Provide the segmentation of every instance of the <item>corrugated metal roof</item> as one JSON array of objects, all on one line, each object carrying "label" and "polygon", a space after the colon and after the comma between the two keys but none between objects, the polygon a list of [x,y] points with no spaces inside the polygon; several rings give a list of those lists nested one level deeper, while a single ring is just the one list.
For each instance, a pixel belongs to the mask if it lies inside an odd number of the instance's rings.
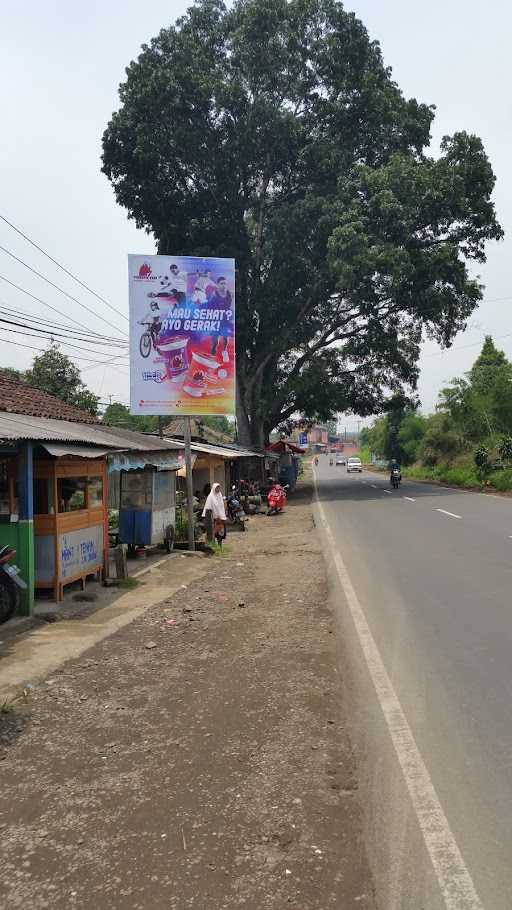
[{"label": "corrugated metal roof", "polygon": [[[253,457],[264,458],[263,454],[234,445],[216,445],[204,443],[191,442],[191,451],[204,454],[208,454],[226,459],[233,460],[243,457]],[[173,440],[167,437],[174,444],[184,447],[184,445],[180,440]]]},{"label": "corrugated metal roof", "polygon": [[96,424],[89,424],[3,412],[0,412],[0,440],[9,440],[60,441],[81,443],[115,449],[141,451],[178,450],[183,448],[183,443],[122,429]]}]

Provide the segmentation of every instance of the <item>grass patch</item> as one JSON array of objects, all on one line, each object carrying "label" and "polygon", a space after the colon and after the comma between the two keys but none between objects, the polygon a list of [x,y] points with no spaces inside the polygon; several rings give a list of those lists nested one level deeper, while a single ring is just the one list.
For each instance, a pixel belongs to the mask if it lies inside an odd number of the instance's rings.
[{"label": "grass patch", "polygon": [[480,486],[480,482],[476,474],[474,466],[466,463],[466,464],[451,465],[443,464],[430,467],[416,464],[402,469],[404,476],[413,479],[437,481],[465,488]]},{"label": "grass patch", "polygon": [[133,589],[137,587],[140,583],[139,579],[131,576],[124,579],[120,579],[118,582],[118,586],[125,589]]},{"label": "grass patch", "polygon": [[230,554],[230,550],[229,546],[224,545],[220,546],[215,540],[211,545],[214,555],[223,557]]},{"label": "grass patch", "polygon": [[14,713],[16,709],[15,703],[17,699],[17,696],[12,699],[7,699],[0,703],[0,715],[8,715]]}]

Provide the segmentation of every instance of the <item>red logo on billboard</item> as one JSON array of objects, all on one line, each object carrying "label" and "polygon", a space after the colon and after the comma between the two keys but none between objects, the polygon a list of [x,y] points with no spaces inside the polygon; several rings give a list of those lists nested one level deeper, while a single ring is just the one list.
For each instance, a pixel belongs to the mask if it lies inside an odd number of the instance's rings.
[{"label": "red logo on billboard", "polygon": [[148,278],[151,276],[152,272],[151,267],[146,263],[145,263],[140,266],[139,270],[138,277],[144,279],[144,278]]}]

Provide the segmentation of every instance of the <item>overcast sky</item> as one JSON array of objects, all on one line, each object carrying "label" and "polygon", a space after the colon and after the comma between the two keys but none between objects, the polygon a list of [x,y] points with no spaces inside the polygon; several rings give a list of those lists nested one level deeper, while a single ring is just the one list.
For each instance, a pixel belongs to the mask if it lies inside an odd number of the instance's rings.
[{"label": "overcast sky", "polygon": [[[0,213],[120,311],[127,314],[127,252],[154,252],[153,239],[135,229],[115,202],[109,182],[100,172],[100,139],[106,124],[117,105],[117,89],[127,64],[138,55],[140,46],[184,11],[188,3],[130,0],[87,0],[2,0],[0,7],[0,71],[2,88]],[[509,273],[512,250],[512,176],[510,167],[512,56],[509,50],[512,21],[512,9],[506,0],[357,0],[344,4],[364,21],[372,38],[380,40],[385,60],[405,94],[438,106],[433,132],[433,149],[444,134],[463,129],[481,135],[497,176],[495,199],[506,240],[488,247],[488,263],[477,271],[486,287],[485,300],[451,350],[443,353],[432,343],[424,344],[420,392],[425,412],[432,409],[442,383],[470,368],[485,334],[489,332],[512,359],[512,331],[509,317],[512,295]],[[0,244],[100,315],[95,316],[48,285],[0,249],[0,274],[75,320],[85,329],[118,337],[127,333],[128,322],[77,285],[0,220]],[[128,362],[105,363],[112,353],[83,351],[75,338],[76,348],[65,348],[83,370],[83,380],[106,401],[109,397],[128,403]],[[7,333],[0,322],[0,365],[27,368],[35,352],[26,346],[44,347],[39,339]],[[0,279],[0,307],[59,321],[61,317]]]}]

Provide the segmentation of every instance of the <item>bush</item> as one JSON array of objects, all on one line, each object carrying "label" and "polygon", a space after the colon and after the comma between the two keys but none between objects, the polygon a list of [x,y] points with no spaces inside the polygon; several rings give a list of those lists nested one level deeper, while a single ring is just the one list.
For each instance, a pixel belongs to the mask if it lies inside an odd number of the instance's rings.
[{"label": "bush", "polygon": [[495,474],[491,479],[491,483],[494,488],[499,491],[504,492],[512,490],[512,469],[506,469]]},{"label": "bush", "polygon": [[445,464],[427,467],[417,464],[403,470],[404,476],[414,479],[429,480],[437,481],[452,484],[456,486],[467,487],[479,486],[479,482],[475,470],[473,466],[464,464],[453,466]]},{"label": "bush", "polygon": [[472,467],[468,467],[461,466],[459,467],[442,467],[440,470],[440,480],[446,483],[464,487],[473,487],[479,485],[479,481],[475,471]]}]

